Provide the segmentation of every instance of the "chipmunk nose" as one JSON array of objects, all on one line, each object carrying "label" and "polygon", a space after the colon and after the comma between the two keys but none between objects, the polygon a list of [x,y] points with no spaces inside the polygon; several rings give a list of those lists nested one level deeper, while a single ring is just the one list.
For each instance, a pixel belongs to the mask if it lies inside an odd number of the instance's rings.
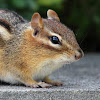
[{"label": "chipmunk nose", "polygon": [[84,54],[82,50],[80,49],[78,49],[76,54],[75,55],[75,59],[77,60],[83,57]]}]

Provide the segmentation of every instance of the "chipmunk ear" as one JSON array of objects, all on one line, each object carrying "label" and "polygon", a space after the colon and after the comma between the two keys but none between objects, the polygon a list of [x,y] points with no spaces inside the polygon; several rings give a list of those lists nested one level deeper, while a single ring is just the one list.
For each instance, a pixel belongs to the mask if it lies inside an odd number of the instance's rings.
[{"label": "chipmunk ear", "polygon": [[60,21],[60,20],[56,12],[50,9],[47,11],[48,20],[49,19],[55,19],[59,21]]},{"label": "chipmunk ear", "polygon": [[32,15],[31,24],[32,29],[33,28],[39,26],[37,27],[43,28],[43,21],[39,13],[34,13],[33,17]]}]

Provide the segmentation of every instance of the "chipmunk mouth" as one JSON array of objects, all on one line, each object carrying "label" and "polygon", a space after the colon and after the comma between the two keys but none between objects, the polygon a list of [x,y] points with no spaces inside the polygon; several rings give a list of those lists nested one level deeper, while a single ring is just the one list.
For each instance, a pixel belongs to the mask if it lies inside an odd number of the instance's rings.
[{"label": "chipmunk mouth", "polygon": [[[62,64],[70,64],[77,61],[81,58],[84,56],[82,55],[84,55],[82,50],[81,49],[79,50],[75,50],[74,53],[64,53],[56,56],[54,60],[55,63]],[[80,52],[80,50],[81,50],[81,51]]]}]

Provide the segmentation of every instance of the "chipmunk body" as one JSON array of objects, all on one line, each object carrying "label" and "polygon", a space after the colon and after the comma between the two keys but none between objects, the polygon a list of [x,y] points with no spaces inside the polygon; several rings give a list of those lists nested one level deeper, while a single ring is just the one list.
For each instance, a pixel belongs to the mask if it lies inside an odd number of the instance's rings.
[{"label": "chipmunk body", "polygon": [[[51,73],[63,66],[63,64],[67,64],[78,60],[83,56],[83,53],[78,44],[75,38],[74,34],[71,30],[61,23],[59,18],[55,11],[51,10],[48,10],[47,14],[48,18],[46,19],[41,18],[40,14],[38,13],[34,13],[30,22],[27,21],[20,16],[14,12],[7,10],[0,9],[0,14],[0,79],[6,82],[13,83],[22,83],[28,86],[33,87],[48,87],[52,85],[56,85],[57,86],[62,85],[62,83],[50,80],[48,77]],[[39,80],[41,80],[44,82],[35,82]]]}]

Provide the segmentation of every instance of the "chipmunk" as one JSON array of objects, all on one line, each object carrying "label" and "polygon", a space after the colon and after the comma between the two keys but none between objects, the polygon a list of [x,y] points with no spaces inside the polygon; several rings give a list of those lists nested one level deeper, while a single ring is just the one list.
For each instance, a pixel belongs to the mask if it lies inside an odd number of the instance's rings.
[{"label": "chipmunk", "polygon": [[[61,82],[57,82],[52,80],[48,77],[51,73],[63,66],[63,64],[66,64],[71,63],[78,60],[83,56],[83,52],[76,41],[74,33],[70,29],[60,22],[60,20],[56,12],[50,9],[47,12],[47,19],[41,18],[40,14],[38,13],[34,13],[31,19],[31,22],[29,22],[16,13],[12,11],[3,9],[0,9],[0,80],[3,81],[7,82],[12,84],[21,83],[27,86],[35,88],[41,87],[44,88],[54,86],[61,86],[62,84]],[[39,82],[37,81],[42,80]]]}]

